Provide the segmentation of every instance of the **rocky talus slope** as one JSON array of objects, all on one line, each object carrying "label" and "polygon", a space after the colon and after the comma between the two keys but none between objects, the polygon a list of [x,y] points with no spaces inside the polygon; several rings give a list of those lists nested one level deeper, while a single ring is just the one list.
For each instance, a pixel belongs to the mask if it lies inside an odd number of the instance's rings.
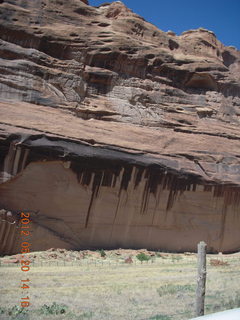
[{"label": "rocky talus slope", "polygon": [[227,47],[220,43],[213,32],[201,28],[184,32],[179,37],[170,31],[165,33],[130,10],[120,1],[95,7],[90,6],[87,1],[73,0],[66,1],[60,0],[0,0],[0,221],[1,253],[19,253],[22,239],[20,235],[20,211],[28,211],[31,216],[31,250],[42,250],[56,247],[69,249],[92,248],[143,248],[178,251],[195,250],[198,240],[207,241],[209,251],[238,251],[240,246],[240,52],[233,47]]}]

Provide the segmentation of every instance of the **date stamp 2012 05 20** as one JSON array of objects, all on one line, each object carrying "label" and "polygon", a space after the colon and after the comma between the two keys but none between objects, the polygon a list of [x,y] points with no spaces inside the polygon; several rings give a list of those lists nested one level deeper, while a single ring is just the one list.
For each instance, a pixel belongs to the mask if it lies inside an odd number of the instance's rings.
[{"label": "date stamp 2012 05 20", "polygon": [[[27,275],[27,273],[28,273],[30,269],[30,265],[31,261],[25,256],[25,254],[30,253],[30,238],[31,232],[30,228],[31,226],[30,213],[28,212],[21,212],[20,215],[21,215],[20,220],[20,225],[21,247],[21,259],[20,264],[22,273],[23,272]],[[26,279],[22,279],[21,282],[22,295],[21,302],[21,307],[29,307],[30,305],[29,291],[30,287],[30,281],[28,277],[29,276],[26,276]]]}]

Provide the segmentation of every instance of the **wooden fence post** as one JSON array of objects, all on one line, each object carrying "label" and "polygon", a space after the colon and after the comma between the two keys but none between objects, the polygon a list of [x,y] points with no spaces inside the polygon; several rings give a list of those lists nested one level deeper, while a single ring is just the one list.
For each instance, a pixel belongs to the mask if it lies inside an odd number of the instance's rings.
[{"label": "wooden fence post", "polygon": [[205,242],[201,241],[198,245],[198,271],[197,280],[196,299],[196,316],[200,316],[204,315],[204,304],[205,296],[206,276],[206,250],[207,246]]}]

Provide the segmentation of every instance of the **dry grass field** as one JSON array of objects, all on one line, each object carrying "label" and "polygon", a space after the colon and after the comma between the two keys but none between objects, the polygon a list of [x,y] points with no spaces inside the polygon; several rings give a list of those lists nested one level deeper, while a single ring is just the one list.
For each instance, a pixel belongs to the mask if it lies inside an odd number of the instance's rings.
[{"label": "dry grass field", "polygon": [[[31,262],[29,272],[23,272],[17,261],[18,256],[12,257],[2,257],[0,271],[1,276],[0,291],[0,320],[11,319],[26,320],[30,319],[49,320],[73,319],[112,320],[186,320],[194,316],[195,292],[196,286],[197,258],[195,254],[178,254],[150,252],[143,250],[150,260],[141,262],[136,257],[142,250],[119,250],[96,252],[87,251],[77,252],[57,249],[44,252],[35,252],[29,255]],[[207,284],[205,309],[207,313],[215,312],[235,307],[240,307],[240,254],[233,254],[229,255],[207,255]],[[21,298],[28,297],[31,304],[28,308],[20,309]],[[20,289],[23,279],[29,279],[29,289]]]}]

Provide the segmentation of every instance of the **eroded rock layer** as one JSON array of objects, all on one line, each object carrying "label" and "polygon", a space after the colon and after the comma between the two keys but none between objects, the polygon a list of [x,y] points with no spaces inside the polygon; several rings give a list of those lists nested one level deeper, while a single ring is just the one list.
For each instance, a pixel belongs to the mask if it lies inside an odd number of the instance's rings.
[{"label": "eroded rock layer", "polygon": [[0,70],[0,247],[1,253],[15,253],[19,251],[21,243],[19,219],[21,210],[30,212],[32,229],[30,241],[32,250],[42,250],[54,247],[73,249],[130,247],[179,251],[195,251],[198,241],[205,240],[210,251],[237,251],[240,247],[240,132],[239,127],[240,105],[240,52],[234,48],[225,46],[218,41],[212,32],[204,29],[190,30],[177,37],[173,32],[164,33],[134,13],[120,2],[92,7],[85,1],[76,0],[30,1],[7,0],[0,3]]},{"label": "eroded rock layer", "polygon": [[30,212],[32,223],[32,250],[46,249],[52,246],[71,248],[126,247],[146,247],[155,249],[182,250],[194,250],[197,242],[203,238],[208,242],[209,250],[237,250],[239,243],[239,214],[240,196],[239,187],[228,184],[223,185],[203,180],[200,175],[191,174],[184,170],[180,172],[173,167],[166,166],[165,160],[137,154],[131,154],[118,150],[110,150],[106,147],[97,149],[89,145],[57,140],[33,135],[29,137],[14,137],[6,151],[2,171],[0,190],[1,206],[5,208],[11,208],[16,222],[13,226],[13,216],[8,223],[6,218],[2,219],[2,249],[4,253],[18,251],[22,240],[17,227],[19,223],[19,214],[21,210]]}]

